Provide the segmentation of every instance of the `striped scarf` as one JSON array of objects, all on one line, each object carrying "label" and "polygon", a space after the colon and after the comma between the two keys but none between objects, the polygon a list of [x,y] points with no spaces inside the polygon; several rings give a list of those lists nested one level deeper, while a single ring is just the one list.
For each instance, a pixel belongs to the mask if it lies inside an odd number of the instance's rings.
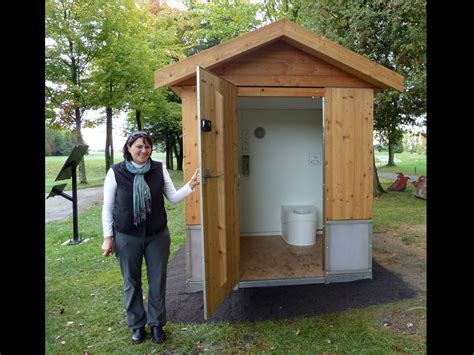
[{"label": "striped scarf", "polygon": [[146,214],[151,214],[151,194],[150,189],[144,178],[144,174],[145,174],[150,170],[151,164],[151,160],[148,160],[144,166],[140,167],[136,167],[132,164],[130,160],[126,160],[125,165],[128,171],[135,175],[133,185],[133,197],[134,219],[134,225],[136,226],[146,220]]}]

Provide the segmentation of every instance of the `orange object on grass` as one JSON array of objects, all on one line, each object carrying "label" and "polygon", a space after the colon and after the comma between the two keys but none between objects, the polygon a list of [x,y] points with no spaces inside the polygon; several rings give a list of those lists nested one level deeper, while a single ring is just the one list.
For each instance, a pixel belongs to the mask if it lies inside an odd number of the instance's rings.
[{"label": "orange object on grass", "polygon": [[387,190],[392,191],[398,191],[400,192],[405,191],[407,184],[408,179],[410,179],[409,177],[400,172],[401,173],[397,173],[398,175],[396,180],[395,181]]}]

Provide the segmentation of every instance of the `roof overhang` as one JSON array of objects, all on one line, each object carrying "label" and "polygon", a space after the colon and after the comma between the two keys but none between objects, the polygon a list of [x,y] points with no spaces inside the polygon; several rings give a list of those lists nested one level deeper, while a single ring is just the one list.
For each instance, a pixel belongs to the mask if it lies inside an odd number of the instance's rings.
[{"label": "roof overhang", "polygon": [[404,76],[374,62],[369,59],[318,35],[290,21],[283,19],[208,49],[178,62],[169,65],[154,72],[156,89],[166,86],[179,86],[180,82],[195,76],[197,65],[207,69],[211,69],[216,66],[232,60],[263,47],[280,39],[293,46],[305,52],[329,63],[371,84],[376,88],[383,89],[392,88],[402,92],[404,87]]}]

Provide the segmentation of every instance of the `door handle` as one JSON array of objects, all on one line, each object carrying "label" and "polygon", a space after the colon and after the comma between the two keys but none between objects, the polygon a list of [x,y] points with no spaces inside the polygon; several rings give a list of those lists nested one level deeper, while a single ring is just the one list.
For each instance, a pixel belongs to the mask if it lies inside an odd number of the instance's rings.
[{"label": "door handle", "polygon": [[204,170],[204,174],[203,176],[204,180],[203,181],[203,185],[206,185],[207,183],[207,179],[210,178],[217,178],[221,177],[221,175],[217,175],[215,176],[211,175],[210,170],[209,168],[205,168]]}]

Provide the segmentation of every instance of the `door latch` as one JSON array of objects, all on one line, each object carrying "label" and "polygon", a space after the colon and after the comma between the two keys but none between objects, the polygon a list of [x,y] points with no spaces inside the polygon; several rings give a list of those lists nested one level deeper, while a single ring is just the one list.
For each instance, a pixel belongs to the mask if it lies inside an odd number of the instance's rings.
[{"label": "door latch", "polygon": [[212,176],[210,172],[210,170],[209,168],[205,168],[204,170],[203,181],[203,185],[206,185],[207,183],[207,179],[210,178],[217,178],[221,177],[219,175],[215,176]]}]

